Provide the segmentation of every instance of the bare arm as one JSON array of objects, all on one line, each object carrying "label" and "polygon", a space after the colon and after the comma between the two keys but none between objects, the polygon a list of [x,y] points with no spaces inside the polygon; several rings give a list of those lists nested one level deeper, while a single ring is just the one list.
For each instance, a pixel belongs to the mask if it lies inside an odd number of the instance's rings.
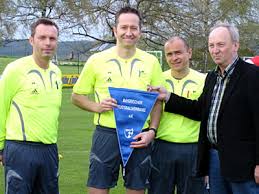
[{"label": "bare arm", "polygon": [[162,102],[158,100],[157,100],[152,110],[151,115],[151,119],[149,128],[152,128],[157,129],[159,125],[160,121],[161,114],[162,112]]},{"label": "bare arm", "polygon": [[3,165],[3,154],[1,150],[0,153],[0,165]]},{"label": "bare arm", "polygon": [[[142,148],[148,146],[151,141],[155,138],[155,132],[152,130],[148,130],[150,131],[142,132],[134,137],[135,140],[140,139],[139,141],[135,141],[131,143],[131,147],[134,148]],[[151,115],[151,120],[149,128],[152,128],[157,129],[159,125],[161,113],[162,111],[162,102],[157,100],[152,110]]]},{"label": "bare arm", "polygon": [[115,99],[111,98],[107,98],[102,101],[99,103],[97,103],[89,99],[88,96],[74,93],[72,93],[71,100],[73,104],[84,110],[91,112],[100,113],[112,110],[112,108],[117,106],[117,103]]},{"label": "bare arm", "polygon": [[259,183],[259,165],[256,165],[254,173],[255,181],[258,185]]}]

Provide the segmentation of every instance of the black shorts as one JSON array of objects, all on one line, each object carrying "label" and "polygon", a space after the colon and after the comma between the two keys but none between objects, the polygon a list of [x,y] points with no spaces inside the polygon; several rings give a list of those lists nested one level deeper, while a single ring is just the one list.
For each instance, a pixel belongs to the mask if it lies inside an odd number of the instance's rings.
[{"label": "black shorts", "polygon": [[[90,156],[90,161],[89,174],[88,179],[87,186],[100,189],[108,189],[113,187],[117,185],[119,174],[120,166],[122,166],[122,162],[119,147],[116,130],[112,128],[97,126],[92,139],[92,146]],[[148,187],[149,183],[148,180],[150,175],[151,169],[151,145],[145,148],[134,149],[132,154],[125,168],[124,185],[126,188],[136,190],[142,190]]]},{"label": "black shorts", "polygon": [[4,153],[5,177],[5,183],[6,193],[11,194],[27,194],[31,193],[52,194],[59,194],[58,181],[58,154],[57,145],[55,144],[45,145],[47,144],[29,142],[17,141],[9,141],[7,140],[5,144]]}]

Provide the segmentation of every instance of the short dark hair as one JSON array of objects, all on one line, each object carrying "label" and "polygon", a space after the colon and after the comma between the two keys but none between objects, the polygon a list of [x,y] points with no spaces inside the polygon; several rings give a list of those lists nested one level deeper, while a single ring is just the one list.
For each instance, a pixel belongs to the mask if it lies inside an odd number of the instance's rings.
[{"label": "short dark hair", "polygon": [[39,19],[31,25],[31,36],[33,37],[35,35],[36,27],[41,24],[53,26],[55,26],[58,32],[59,35],[59,28],[57,24],[51,20],[46,18],[41,18]]},{"label": "short dark hair", "polygon": [[115,18],[115,23],[116,27],[118,24],[118,20],[120,15],[122,14],[131,13],[137,15],[139,19],[139,26],[141,29],[142,17],[140,13],[137,9],[127,6],[122,8],[116,13]]},{"label": "short dark hair", "polygon": [[176,40],[181,40],[184,44],[185,48],[188,50],[190,47],[188,43],[185,38],[178,36],[175,36],[171,37],[171,38],[167,40],[165,44],[173,42]]}]

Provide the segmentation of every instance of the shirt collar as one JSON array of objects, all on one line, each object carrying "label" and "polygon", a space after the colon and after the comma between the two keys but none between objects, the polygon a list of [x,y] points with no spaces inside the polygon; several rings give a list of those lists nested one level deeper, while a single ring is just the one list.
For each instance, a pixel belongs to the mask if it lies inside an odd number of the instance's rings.
[{"label": "shirt collar", "polygon": [[218,65],[215,69],[215,73],[216,71],[217,76],[220,76],[224,78],[225,77],[230,74],[231,74],[231,73],[235,67],[236,64],[239,58],[238,56],[235,56],[232,62],[233,63],[231,63],[226,67],[224,71],[223,76],[220,74],[220,69]]}]

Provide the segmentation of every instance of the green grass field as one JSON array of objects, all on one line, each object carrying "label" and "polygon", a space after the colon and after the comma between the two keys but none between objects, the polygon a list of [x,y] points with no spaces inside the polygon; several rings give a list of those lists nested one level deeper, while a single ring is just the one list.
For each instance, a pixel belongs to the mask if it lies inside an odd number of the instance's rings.
[{"label": "green grass field", "polygon": [[[70,96],[72,91],[71,89],[63,89],[63,99],[60,118],[59,136],[58,141],[59,152],[63,157],[60,161],[60,180],[59,178],[60,192],[62,194],[81,194],[86,193],[86,187],[85,185],[88,174],[89,157],[89,153],[91,144],[91,139],[94,127],[92,120],[93,120],[93,114],[83,111],[71,104],[70,100]],[[122,182],[121,177],[117,187],[110,191],[111,194],[121,194],[125,193]],[[5,193],[3,192],[4,184],[3,173],[3,169],[4,168],[0,167],[0,172],[1,176],[0,183],[0,193]]]},{"label": "green grass field", "polygon": [[[71,66],[73,65],[69,66],[67,65],[65,66],[61,65],[59,66],[62,72],[62,74],[77,74],[81,72],[83,67],[82,65],[80,66]],[[0,57],[0,73],[1,75],[6,65],[11,62],[15,60],[16,60],[16,58]]]},{"label": "green grass field", "polygon": [[1,75],[6,65],[11,62],[15,60],[16,58],[1,57],[0,58],[0,73]]},{"label": "green grass field", "polygon": [[[62,194],[82,194],[87,193],[85,184],[88,176],[89,154],[91,144],[91,140],[94,127],[93,122],[93,114],[83,111],[71,104],[70,100],[70,96],[72,91],[71,89],[63,89],[63,97],[60,118],[59,136],[58,141],[59,152],[63,157],[60,161],[60,180],[59,178],[60,192]],[[117,187],[111,190],[110,194],[121,194],[125,193],[125,190],[122,185],[123,185],[121,177]],[[0,58],[0,75],[6,65],[6,64],[10,62],[15,59],[5,58]],[[73,67],[61,66],[63,74],[68,73],[77,73],[77,67]],[[0,193],[4,193],[4,184],[3,167],[0,167]]]}]

